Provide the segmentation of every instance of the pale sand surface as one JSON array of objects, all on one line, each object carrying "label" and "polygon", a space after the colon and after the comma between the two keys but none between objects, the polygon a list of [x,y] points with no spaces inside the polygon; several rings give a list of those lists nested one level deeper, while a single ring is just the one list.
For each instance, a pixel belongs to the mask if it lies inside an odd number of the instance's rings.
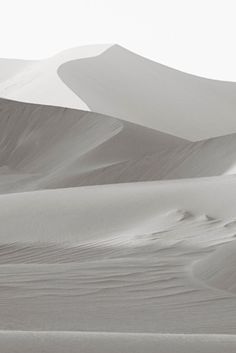
[{"label": "pale sand surface", "polygon": [[74,188],[1,195],[0,200],[1,213],[0,217],[1,229],[1,284],[0,303],[1,307],[0,328],[16,330],[53,330],[173,333],[234,333],[236,325],[235,309],[236,299],[233,293],[210,285],[194,274],[195,261],[202,261],[227,242],[234,242],[235,237],[234,212],[236,200],[235,176],[167,182],[135,183]]},{"label": "pale sand surface", "polygon": [[38,353],[53,353],[51,352],[64,353],[66,352],[75,353],[81,352],[86,353],[172,353],[197,353],[201,352],[208,353],[222,352],[227,353],[232,353],[235,349],[236,340],[234,336],[224,335],[189,335],[137,334],[114,333],[110,334],[104,333],[66,332],[36,332],[2,331],[0,334],[0,341],[5,353],[29,353],[33,352]]},{"label": "pale sand surface", "polygon": [[[99,55],[111,45],[103,45],[85,46],[68,50],[45,60],[35,61],[31,61],[26,65],[21,61],[20,63],[16,62],[14,66],[11,59],[0,61],[0,72],[4,72],[4,74],[0,74],[0,96],[24,102],[47,104],[58,106],[85,109],[89,110],[87,104],[62,82],[57,73],[58,67],[67,61],[75,59]],[[13,71],[16,74],[12,75]]]},{"label": "pale sand surface", "polygon": [[[16,63],[15,75],[12,75],[13,65],[9,59],[9,75],[4,74],[2,78],[0,72],[0,96],[6,98],[27,102],[52,105],[92,111],[112,116],[155,129],[190,140],[200,140],[236,132],[235,120],[236,100],[236,83],[205,79],[178,71],[159,64],[137,55],[117,45],[104,44],[80,47],[64,51],[53,57],[21,67]],[[7,63],[0,61],[0,71],[6,71]]]},{"label": "pale sand surface", "polygon": [[235,84],[204,79],[181,73],[139,57],[118,46],[103,45],[73,49],[41,62],[0,61],[0,97],[0,134],[0,353],[74,352],[89,353],[125,353],[139,352],[176,353],[234,353],[236,349],[236,278],[235,273],[236,237],[236,169]]}]

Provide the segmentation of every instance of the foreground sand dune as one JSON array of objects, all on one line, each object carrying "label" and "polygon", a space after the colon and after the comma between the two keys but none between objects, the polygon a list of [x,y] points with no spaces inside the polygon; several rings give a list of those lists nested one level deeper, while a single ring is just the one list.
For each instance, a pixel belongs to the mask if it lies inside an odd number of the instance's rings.
[{"label": "foreground sand dune", "polygon": [[193,269],[196,261],[201,261],[223,244],[235,241],[235,176],[221,177],[181,181],[133,183],[64,189],[1,195],[0,200],[1,245],[0,250],[1,270],[0,281],[1,285],[0,302],[1,310],[0,329],[29,330],[47,330],[104,331],[187,333],[234,333],[236,322],[234,313],[235,297],[232,293],[208,285],[196,275]]},{"label": "foreground sand dune", "polygon": [[[236,276],[235,272],[236,250],[236,241],[222,246],[216,251],[205,258],[201,261],[195,262],[193,268],[193,272],[195,276],[203,281],[210,286],[224,290],[232,293],[236,293]],[[234,222],[229,222],[224,226],[232,228],[234,226]]]}]

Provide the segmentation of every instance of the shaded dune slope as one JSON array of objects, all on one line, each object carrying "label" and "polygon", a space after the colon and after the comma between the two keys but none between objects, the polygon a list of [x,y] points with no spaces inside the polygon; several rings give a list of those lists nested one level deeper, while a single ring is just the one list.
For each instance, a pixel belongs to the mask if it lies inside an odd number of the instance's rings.
[{"label": "shaded dune slope", "polygon": [[114,45],[98,56],[94,57],[74,60],[61,65],[58,70],[58,74],[65,84],[73,90],[77,96],[83,99],[91,110],[126,120],[191,140],[199,140],[235,132],[236,88],[236,83],[206,79],[181,72],[149,60],[133,53],[117,45]]},{"label": "shaded dune slope", "polygon": [[[66,187],[84,184],[80,179],[83,174],[92,173],[111,165],[112,172],[110,178],[112,182],[116,177],[113,168],[120,164],[124,168],[123,163],[141,158],[156,151],[171,150],[186,143],[184,140],[146,128],[140,127],[130,123],[98,114],[82,111],[63,108],[17,102],[5,100],[0,101],[0,144],[1,148],[0,159],[0,171],[2,186],[2,190],[11,191],[49,187],[58,187],[61,183]],[[107,183],[99,174],[96,178],[95,183]]]},{"label": "shaded dune slope", "polygon": [[57,107],[17,102],[1,99],[0,104],[0,189],[1,193],[40,189],[126,182],[167,179],[212,176],[234,173],[236,160],[236,138],[235,134],[220,137],[198,142],[192,142],[118,119],[95,113]]}]

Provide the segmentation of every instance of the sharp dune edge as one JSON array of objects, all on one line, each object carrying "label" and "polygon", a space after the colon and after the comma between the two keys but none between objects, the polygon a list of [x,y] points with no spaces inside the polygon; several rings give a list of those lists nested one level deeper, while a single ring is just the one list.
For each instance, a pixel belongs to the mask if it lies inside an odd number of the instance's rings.
[{"label": "sharp dune edge", "polygon": [[236,141],[235,106],[236,84],[205,79],[186,74],[142,58],[117,45],[103,45],[74,48],[42,61],[0,60],[0,298],[0,353],[51,352],[130,352],[182,352],[236,352],[235,274],[236,234]]}]

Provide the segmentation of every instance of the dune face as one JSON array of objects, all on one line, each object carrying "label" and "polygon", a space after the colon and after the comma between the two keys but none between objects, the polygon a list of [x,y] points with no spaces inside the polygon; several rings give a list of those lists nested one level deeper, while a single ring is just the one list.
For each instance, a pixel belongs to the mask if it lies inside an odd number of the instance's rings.
[{"label": "dune face", "polygon": [[80,59],[65,63],[59,67],[58,74],[69,87],[80,97],[84,100],[91,110],[114,116],[188,139],[193,140],[199,140],[220,135],[236,132],[235,122],[236,96],[236,83],[214,81],[201,78],[180,72],[140,57],[119,46],[114,45],[96,58]]},{"label": "dune face", "polygon": [[0,82],[5,82],[3,81],[9,80],[14,77],[20,72],[28,69],[36,62],[32,61],[20,60],[13,59],[0,59],[0,69],[1,67],[0,74]]},{"label": "dune face", "polygon": [[[196,262],[193,267],[194,274],[200,279],[204,281],[209,285],[226,291],[227,292],[236,293],[236,286],[235,263],[235,252],[236,254],[235,242],[228,244],[221,247],[216,251],[212,254],[205,258],[201,261]],[[226,223],[225,227],[229,226]],[[230,221],[229,224],[233,224]]]},{"label": "dune face", "polygon": [[127,182],[212,176],[233,174],[236,162],[236,139],[234,134],[196,142],[189,141],[151,129],[119,119],[95,113],[78,110],[42,105],[24,103],[0,99],[0,110],[1,114],[0,129],[0,141],[1,145],[0,158],[0,193],[45,189],[48,188],[69,187]]},{"label": "dune face", "polygon": [[[6,73],[0,75],[0,96],[2,97],[30,103],[38,103],[58,106],[75,108],[88,110],[87,105],[66,86],[59,77],[56,70],[64,63],[70,60],[99,55],[105,50],[111,46],[107,45],[100,45],[98,46],[88,46],[72,49],[61,53],[51,58],[44,60],[30,62],[30,65],[20,67],[17,63],[14,66],[15,75],[12,75],[13,69],[13,65],[12,60],[8,60],[0,61],[0,70]],[[7,71],[10,74],[6,75]]]},{"label": "dune face", "polygon": [[182,73],[142,58],[118,46],[103,45],[77,48],[59,54],[52,58],[37,62],[3,59],[0,63],[0,311],[0,350],[5,353],[40,352],[133,352],[234,353],[236,349],[235,329],[236,325],[235,245],[236,219],[236,165],[235,84],[204,79]]},{"label": "dune face", "polygon": [[236,96],[236,83],[205,79],[184,73],[159,64],[139,56],[117,45],[93,45],[71,49],[63,52],[51,58],[35,62],[21,63],[14,63],[6,59],[0,62],[0,97],[25,102],[52,105],[92,111],[111,116],[138,124],[192,141],[201,140],[236,132],[235,122]]}]

